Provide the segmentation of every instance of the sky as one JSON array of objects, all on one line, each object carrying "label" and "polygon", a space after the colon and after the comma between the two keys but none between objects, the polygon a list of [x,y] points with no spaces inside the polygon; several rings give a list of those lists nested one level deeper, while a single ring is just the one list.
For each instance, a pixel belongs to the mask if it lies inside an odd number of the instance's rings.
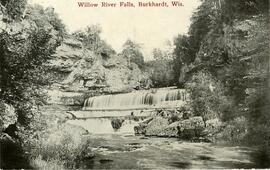
[{"label": "sky", "polygon": [[[140,44],[146,60],[151,59],[152,50],[155,48],[159,48],[163,49],[165,42],[169,40],[173,43],[173,38],[179,34],[187,34],[190,23],[190,18],[192,14],[201,2],[198,0],[180,0],[184,6],[180,7],[175,7],[163,8],[159,7],[153,8],[141,8],[137,7],[133,8],[122,8],[118,7],[112,8],[79,8],[77,2],[119,2],[122,0],[48,0],[28,0],[32,4],[36,3],[46,7],[52,6],[67,27],[68,31],[71,32],[84,28],[89,25],[96,24],[101,25],[102,29],[101,37],[108,43],[118,52],[120,52],[124,43],[128,38]],[[165,1],[169,3],[172,2],[169,0],[141,0],[141,2],[161,2]],[[140,0],[131,0],[131,2],[137,3]],[[122,1],[127,3],[127,0]]]}]

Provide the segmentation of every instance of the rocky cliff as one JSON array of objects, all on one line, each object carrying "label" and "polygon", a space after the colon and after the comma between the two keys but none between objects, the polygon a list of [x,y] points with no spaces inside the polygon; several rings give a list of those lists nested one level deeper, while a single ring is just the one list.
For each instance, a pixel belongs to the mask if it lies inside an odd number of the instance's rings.
[{"label": "rocky cliff", "polygon": [[146,88],[149,86],[148,76],[141,71],[135,63],[131,63],[129,64],[127,59],[120,55],[114,54],[107,55],[102,53],[96,53],[87,49],[83,47],[82,43],[71,36],[70,36],[64,40],[61,46],[58,47],[55,54],[52,58],[50,62],[51,70],[54,76],[54,83],[52,87],[54,89],[59,89],[63,91],[80,92],[84,92],[96,90],[100,92],[109,93],[116,93],[125,91],[129,91],[133,89]]}]

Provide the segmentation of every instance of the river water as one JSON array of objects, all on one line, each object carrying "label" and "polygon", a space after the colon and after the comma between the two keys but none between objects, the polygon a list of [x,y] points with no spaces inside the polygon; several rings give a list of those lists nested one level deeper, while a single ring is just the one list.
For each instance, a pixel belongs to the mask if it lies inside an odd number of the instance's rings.
[{"label": "river water", "polygon": [[206,168],[250,168],[255,167],[251,157],[252,150],[244,147],[237,147],[219,146],[211,143],[193,142],[184,141],[174,138],[163,138],[153,137],[135,136],[134,134],[133,127],[138,123],[132,120],[126,120],[119,130],[114,130],[111,125],[110,118],[92,118],[94,119],[76,120],[71,120],[69,123],[82,126],[90,132],[91,145],[96,156],[91,160],[83,161],[80,168],[101,169],[164,169],[187,168]]},{"label": "river water", "polygon": [[[91,142],[91,146],[96,156],[91,160],[83,161],[80,168],[105,169],[156,169],[197,168],[250,168],[255,167],[251,157],[252,150],[244,147],[236,147],[220,146],[210,143],[206,143],[185,141],[174,138],[161,138],[153,137],[135,136],[134,129],[141,119],[151,115],[155,109],[174,109],[183,106],[189,99],[187,92],[185,90],[173,87],[169,88],[155,89],[138,91],[124,94],[109,95],[93,97],[86,99],[83,110],[72,113],[79,119],[69,121],[69,123],[80,126],[89,131]],[[125,119],[120,128],[115,130],[111,123],[113,119]]]}]

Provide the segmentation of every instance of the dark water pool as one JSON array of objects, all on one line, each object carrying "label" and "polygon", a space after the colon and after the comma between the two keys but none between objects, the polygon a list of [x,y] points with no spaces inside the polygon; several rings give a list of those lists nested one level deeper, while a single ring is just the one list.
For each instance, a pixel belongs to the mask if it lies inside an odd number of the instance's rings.
[{"label": "dark water pool", "polygon": [[208,143],[195,143],[180,141],[176,139],[156,138],[146,138],[146,137],[123,134],[100,134],[98,135],[91,135],[93,149],[96,155],[94,159],[82,162],[80,168],[105,169],[162,169],[193,168],[197,169],[220,168],[253,168],[255,164],[251,160],[250,153],[252,152],[250,149],[242,147],[230,147],[218,146]]}]

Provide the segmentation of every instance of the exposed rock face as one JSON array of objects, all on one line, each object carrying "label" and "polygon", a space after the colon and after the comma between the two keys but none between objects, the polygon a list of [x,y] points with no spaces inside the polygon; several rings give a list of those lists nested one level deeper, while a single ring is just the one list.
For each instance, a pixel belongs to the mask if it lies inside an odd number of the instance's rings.
[{"label": "exposed rock face", "polygon": [[168,137],[175,137],[183,139],[189,139],[196,138],[202,136],[202,132],[205,128],[205,124],[202,117],[192,117],[188,119],[184,120],[177,121],[170,124],[171,117],[167,115],[163,115],[166,117],[156,116],[158,117],[149,118],[140,123],[139,124],[139,125],[134,127],[134,130],[137,135],[153,136]]},{"label": "exposed rock face", "polygon": [[[50,90],[46,91],[48,92],[49,99],[47,100],[48,104],[59,104],[67,106],[74,106],[83,105],[84,101],[86,98],[84,93],[76,92],[67,92],[54,89],[55,90]],[[89,95],[91,95],[90,93]]]},{"label": "exposed rock face", "polygon": [[113,54],[107,57],[104,57],[100,54],[94,53],[94,52],[84,48],[81,42],[72,37],[67,37],[64,41],[61,46],[57,48],[56,54],[52,58],[50,64],[55,81],[54,88],[58,88],[64,91],[83,92],[91,90],[97,90],[105,92],[118,92],[127,91],[138,87],[146,87],[150,83],[147,75],[146,75],[140,70],[136,64],[132,63],[129,66],[127,59],[120,55]]},{"label": "exposed rock face", "polygon": [[149,122],[151,122],[153,119],[153,117],[148,117],[150,118],[147,118],[141,122],[140,121],[139,125],[134,127],[134,131],[136,135],[145,135],[146,131],[146,128]]},{"label": "exposed rock face", "polygon": [[7,127],[8,129],[8,126],[16,123],[17,121],[17,115],[16,115],[14,107],[11,106],[2,102],[0,102],[0,132],[3,132]]},{"label": "exposed rock face", "polygon": [[147,126],[147,124],[141,123],[139,125],[134,127],[134,131],[136,135],[145,135],[146,130],[145,132],[145,130]]},{"label": "exposed rock face", "polygon": [[201,132],[204,130],[205,126],[205,124],[202,118],[203,117],[193,117],[186,120],[175,122],[171,124],[164,129],[164,136],[175,137],[179,137],[184,139],[188,139],[201,136]]},{"label": "exposed rock face", "polygon": [[155,117],[147,126],[145,129],[145,135],[148,136],[160,136],[165,127],[169,125],[169,121],[166,119],[162,117]]}]

